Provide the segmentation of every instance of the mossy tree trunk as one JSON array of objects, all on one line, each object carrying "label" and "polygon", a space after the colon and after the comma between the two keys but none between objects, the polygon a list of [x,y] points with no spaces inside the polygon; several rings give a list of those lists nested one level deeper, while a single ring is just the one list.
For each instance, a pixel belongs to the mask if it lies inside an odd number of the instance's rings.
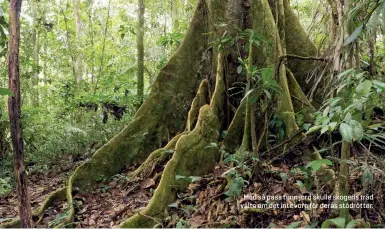
[{"label": "mossy tree trunk", "polygon": [[[200,176],[210,172],[219,159],[218,150],[208,146],[212,143],[219,143],[221,131],[228,130],[224,143],[229,151],[240,149],[249,151],[253,149],[254,155],[258,155],[261,140],[266,131],[267,115],[262,113],[260,106],[248,104],[248,100],[241,101],[242,97],[229,97],[228,89],[236,83],[244,83],[251,79],[251,75],[240,74],[238,58],[249,59],[249,65],[259,69],[266,68],[276,69],[279,61],[285,53],[305,57],[315,56],[317,52],[315,47],[301,27],[287,0],[282,0],[278,3],[270,0],[199,0],[184,40],[165,66],[160,71],[149,95],[137,112],[128,126],[97,151],[89,161],[77,168],[71,177],[65,190],[57,193],[65,194],[70,207],[70,215],[62,225],[73,222],[75,211],[72,205],[72,192],[75,187],[82,193],[91,188],[98,178],[111,176],[117,173],[125,166],[143,163],[133,174],[141,176],[147,176],[154,164],[167,160],[164,150],[173,150],[173,155],[166,165],[159,184],[147,207],[124,222],[121,227],[150,227],[156,223],[149,218],[162,218],[167,205],[174,201],[177,191],[185,188],[187,184],[176,179],[176,175],[193,176]],[[272,75],[285,92],[280,94],[271,105],[279,116],[283,118],[287,137],[299,129],[295,121],[294,111],[300,109],[292,100],[291,93],[313,109],[304,93],[310,90],[312,83],[306,81],[307,75],[314,66],[314,61],[302,58],[280,63],[278,75]],[[215,41],[228,36],[232,37],[248,29],[264,38],[265,42],[256,47],[251,45],[248,52],[243,52],[246,42],[240,41],[235,45],[220,49]],[[45,211],[43,207],[33,214],[38,215]]]}]

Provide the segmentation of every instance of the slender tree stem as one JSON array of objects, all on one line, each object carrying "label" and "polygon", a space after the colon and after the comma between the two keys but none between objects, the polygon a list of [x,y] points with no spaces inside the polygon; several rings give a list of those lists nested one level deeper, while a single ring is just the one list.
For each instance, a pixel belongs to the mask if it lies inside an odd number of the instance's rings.
[{"label": "slender tree stem", "polygon": [[14,158],[14,174],[16,182],[16,190],[18,196],[20,217],[23,228],[31,228],[31,210],[28,196],[26,172],[24,165],[24,152],[21,122],[21,103],[20,105],[21,97],[20,90],[19,67],[19,57],[20,35],[20,22],[21,0],[11,0],[9,11],[10,36],[8,48],[8,65],[9,87],[15,96],[8,97],[8,106],[9,118],[11,126],[11,133]]}]

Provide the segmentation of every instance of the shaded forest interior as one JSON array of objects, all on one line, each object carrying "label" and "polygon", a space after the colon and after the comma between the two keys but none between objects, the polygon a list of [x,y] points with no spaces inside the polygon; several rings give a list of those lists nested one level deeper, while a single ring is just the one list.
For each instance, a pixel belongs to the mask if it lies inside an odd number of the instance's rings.
[{"label": "shaded forest interior", "polygon": [[135,228],[167,227],[188,228],[192,227],[225,228],[245,227],[276,228],[385,228],[385,0],[179,0],[171,1],[141,0],[134,1],[110,0],[0,0],[0,76],[0,150],[0,228],[31,227],[112,227]]}]

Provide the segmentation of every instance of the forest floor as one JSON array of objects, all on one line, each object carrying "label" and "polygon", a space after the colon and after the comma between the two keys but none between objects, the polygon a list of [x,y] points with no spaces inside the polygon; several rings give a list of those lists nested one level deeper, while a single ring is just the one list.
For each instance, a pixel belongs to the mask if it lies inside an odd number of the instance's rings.
[{"label": "forest floor", "polygon": [[[309,225],[316,226],[316,221],[320,227],[322,221],[334,217],[333,209],[327,208],[308,209],[304,208],[257,208],[241,209],[240,204],[258,204],[271,203],[284,204],[299,203],[308,201],[278,200],[245,200],[243,195],[276,196],[332,195],[333,186],[327,184],[321,187],[313,187],[309,190],[299,186],[299,180],[304,180],[305,176],[289,172],[300,162],[281,160],[278,164],[270,165],[262,164],[256,176],[244,184],[239,197],[230,197],[226,195],[225,190],[228,182],[225,174],[229,171],[229,167],[223,164],[217,165],[212,173],[197,179],[189,185],[185,191],[178,193],[178,198],[175,203],[169,205],[168,216],[162,221],[152,218],[160,227],[279,227],[284,228],[289,226],[302,227]],[[154,172],[152,178],[141,179],[137,178],[128,178],[130,173],[135,170],[133,166],[125,169],[120,173],[107,180],[101,180],[91,192],[86,194],[74,193],[75,217],[74,227],[116,227],[126,219],[142,209],[146,206],[159,182],[164,165],[159,165]],[[32,209],[36,209],[48,194],[58,188],[63,187],[71,172],[79,163],[68,163],[64,166],[53,167],[50,171],[31,174],[29,178],[29,192]],[[374,208],[366,209],[350,209],[351,216],[356,219],[362,218],[374,225],[382,225],[384,218],[384,212],[378,210],[384,207],[384,191],[381,183],[379,189],[375,189],[378,193],[373,193],[377,198],[371,202]],[[66,216],[67,206],[66,201],[56,202],[45,211],[44,219],[34,227],[54,227]],[[6,196],[0,197],[0,216],[2,220],[18,217],[18,204],[15,189]],[[350,195],[362,195],[363,191],[361,183],[362,173],[358,170],[351,173],[350,178]],[[318,203],[332,204],[330,200],[322,200]],[[384,178],[375,176],[375,180]],[[364,156],[359,153],[356,157]],[[285,181],[282,174],[286,174]]]}]

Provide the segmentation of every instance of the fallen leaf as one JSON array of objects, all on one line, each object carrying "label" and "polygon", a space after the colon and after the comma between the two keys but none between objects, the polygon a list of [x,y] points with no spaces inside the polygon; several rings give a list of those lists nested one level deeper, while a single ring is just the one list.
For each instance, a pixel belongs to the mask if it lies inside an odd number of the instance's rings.
[{"label": "fallen leaf", "polygon": [[141,182],[140,187],[143,189],[149,188],[154,186],[155,185],[155,181],[153,179],[149,178]]},{"label": "fallen leaf", "polygon": [[95,223],[96,223],[94,219],[90,218],[92,219],[89,219],[88,223],[90,224],[88,225],[95,225]]},{"label": "fallen leaf", "polygon": [[196,216],[194,217],[189,219],[189,221],[188,221],[191,228],[197,228],[197,227],[202,225],[205,221],[205,220],[200,217],[202,216]]},{"label": "fallen leaf", "polygon": [[304,211],[303,211],[300,213],[305,221],[306,224],[307,222],[307,224],[311,222],[310,220],[310,216]]}]

